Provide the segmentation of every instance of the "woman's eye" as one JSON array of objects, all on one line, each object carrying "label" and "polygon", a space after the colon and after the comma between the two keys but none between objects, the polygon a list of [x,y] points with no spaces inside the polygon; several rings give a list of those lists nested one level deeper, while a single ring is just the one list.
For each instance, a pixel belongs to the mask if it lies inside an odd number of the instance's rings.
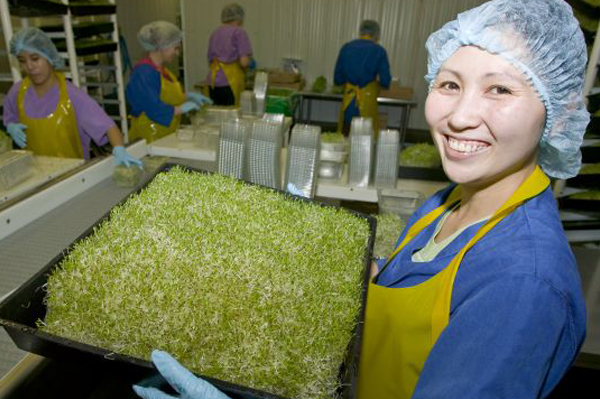
[{"label": "woman's eye", "polygon": [[459,90],[459,88],[458,84],[452,81],[444,81],[439,84],[438,87],[442,89],[452,91]]},{"label": "woman's eye", "polygon": [[512,91],[508,88],[504,86],[493,86],[490,88],[490,92],[493,94],[503,95],[506,94],[512,94]]}]

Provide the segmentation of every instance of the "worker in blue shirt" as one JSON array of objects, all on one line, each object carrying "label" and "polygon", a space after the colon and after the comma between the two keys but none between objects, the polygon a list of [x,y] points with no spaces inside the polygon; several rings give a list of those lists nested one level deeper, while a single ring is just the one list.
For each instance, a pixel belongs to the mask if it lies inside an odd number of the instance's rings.
[{"label": "worker in blue shirt", "polygon": [[[582,97],[587,59],[586,41],[570,6],[562,0],[494,0],[462,13],[427,39],[429,92],[425,104],[425,116],[451,185],[432,196],[410,218],[393,254],[386,260],[372,264],[372,278],[368,288],[357,384],[358,399],[440,399],[545,398],[551,393],[576,358],[585,337],[586,311],[577,265],[562,226],[548,177],[566,179],[577,175],[581,165],[580,146],[590,117]],[[155,350],[151,357],[161,373],[185,399],[225,399],[224,395],[207,382],[191,374],[166,353]],[[145,399],[167,398],[155,389],[133,387]]]},{"label": "worker in blue shirt", "polygon": [[145,138],[147,142],[151,142],[176,131],[179,126],[182,114],[197,110],[204,104],[213,103],[210,99],[202,94],[190,92],[185,93],[178,79],[166,66],[178,56],[183,38],[183,34],[178,27],[168,21],[154,21],[142,27],[137,36],[138,40],[148,54],[134,66],[131,78],[126,88],[126,97],[130,106],[131,124],[129,139]]},{"label": "worker in blue shirt", "polygon": [[379,131],[377,99],[380,87],[389,88],[391,78],[388,58],[386,50],[377,43],[380,36],[380,26],[375,20],[363,20],[359,30],[360,37],[343,45],[340,51],[335,65],[334,80],[335,85],[344,85],[344,91],[341,109],[338,118],[338,131],[348,135],[352,118],[358,116],[372,118],[374,133]]}]

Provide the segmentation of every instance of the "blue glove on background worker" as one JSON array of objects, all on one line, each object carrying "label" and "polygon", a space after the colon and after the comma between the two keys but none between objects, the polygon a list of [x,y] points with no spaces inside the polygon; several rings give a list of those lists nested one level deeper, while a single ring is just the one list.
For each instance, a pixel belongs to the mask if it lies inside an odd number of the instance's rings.
[{"label": "blue glove on background worker", "polygon": [[192,101],[201,106],[205,104],[213,104],[213,101],[209,98],[201,94],[193,92],[188,92],[190,93],[186,93],[186,98],[188,101]]},{"label": "blue glove on background worker", "polygon": [[20,148],[25,148],[27,141],[26,133],[23,131],[29,127],[21,123],[8,123],[7,130],[12,139]]},{"label": "blue glove on background worker", "polygon": [[254,58],[250,58],[249,64],[248,65],[248,69],[251,71],[255,70],[257,66],[257,64]]},{"label": "blue glove on background worker", "polygon": [[200,109],[200,107],[196,102],[192,101],[185,101],[180,107],[182,115],[183,114],[185,114],[191,111],[196,111]]},{"label": "blue glove on background worker", "polygon": [[[211,384],[195,376],[170,355],[164,351],[154,350],[151,356],[153,362],[160,373],[165,379],[179,394],[181,399],[231,399],[221,392]],[[175,397],[167,394],[155,388],[134,385],[133,388],[137,395],[144,399],[175,399]]]},{"label": "blue glove on background worker", "polygon": [[142,169],[143,165],[141,161],[128,153],[126,149],[122,146],[117,146],[113,148],[112,154],[115,158],[114,160],[115,164],[119,165],[123,165],[127,167],[134,166],[134,165],[141,169]]}]

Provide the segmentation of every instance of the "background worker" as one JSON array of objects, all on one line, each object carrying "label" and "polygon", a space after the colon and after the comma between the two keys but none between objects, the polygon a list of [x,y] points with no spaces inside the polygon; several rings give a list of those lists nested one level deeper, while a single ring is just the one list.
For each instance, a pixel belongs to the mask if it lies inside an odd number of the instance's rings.
[{"label": "background worker", "polygon": [[348,135],[352,118],[358,116],[372,118],[374,131],[376,135],[379,129],[377,97],[378,97],[380,86],[388,89],[391,81],[389,62],[386,50],[377,43],[380,37],[380,26],[375,20],[364,20],[360,25],[359,33],[360,37],[345,44],[341,48],[336,62],[334,76],[334,85],[344,85],[342,105],[338,117],[338,131]]},{"label": "background worker", "polygon": [[131,109],[130,113],[132,117],[129,135],[131,140],[142,138],[150,142],[175,132],[179,126],[182,114],[199,109],[202,104],[211,103],[210,99],[198,93],[184,93],[183,88],[177,78],[165,65],[173,61],[179,54],[183,36],[181,30],[171,23],[166,21],[154,21],[142,27],[138,33],[138,40],[142,46],[148,53],[135,66],[126,88],[126,96]]},{"label": "background worker", "polygon": [[122,134],[116,124],[92,98],[65,78],[64,74],[54,69],[64,67],[64,62],[50,38],[40,29],[31,27],[20,30],[11,38],[10,51],[12,55],[16,56],[26,76],[23,80],[17,82],[11,87],[4,100],[3,120],[8,132],[17,146],[31,151],[37,155],[89,159],[91,140],[100,146],[109,142],[113,148],[112,152],[118,164],[141,166],[141,161],[131,156],[124,147]]},{"label": "background worker", "polygon": [[[587,59],[585,39],[569,5],[562,0],[494,0],[465,12],[433,34],[427,39],[429,92],[424,112],[446,174],[454,183],[430,197],[409,220],[394,253],[384,265],[374,265],[375,276],[368,288],[358,379],[358,397],[364,399],[547,398],[576,358],[585,336],[586,311],[577,265],[562,227],[548,176],[564,179],[576,175],[581,165],[580,147],[589,118],[582,96]],[[154,351],[151,358],[165,377],[186,399],[223,399],[222,394],[184,369],[164,352]],[[139,395],[147,399],[160,398],[156,390],[134,387]]]},{"label": "background worker", "polygon": [[221,25],[213,31],[209,39],[208,54],[208,59],[210,66],[210,71],[207,80],[209,87],[210,96],[216,105],[239,105],[241,94],[245,86],[245,70],[253,64],[251,44],[246,32],[242,27],[244,20],[244,10],[240,5],[233,3],[224,6],[221,13]]}]

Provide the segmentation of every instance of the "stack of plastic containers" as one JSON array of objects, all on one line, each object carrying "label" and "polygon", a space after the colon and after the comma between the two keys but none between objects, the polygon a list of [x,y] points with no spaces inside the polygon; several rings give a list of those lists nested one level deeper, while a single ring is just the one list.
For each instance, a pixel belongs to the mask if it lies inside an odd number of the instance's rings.
[{"label": "stack of plastic containers", "polygon": [[285,115],[281,113],[265,113],[262,118],[263,119],[271,122],[278,125],[280,127],[280,131],[282,140],[282,146],[287,146],[286,133],[288,133],[284,131],[284,121]]},{"label": "stack of plastic containers", "polygon": [[[239,107],[229,106],[218,106],[212,105],[204,108],[200,111],[206,124],[209,124],[221,126],[222,122],[237,119],[241,117],[241,112]],[[199,121],[195,124],[199,125],[202,123]]]},{"label": "stack of plastic containers", "polygon": [[259,119],[253,123],[248,143],[247,154],[247,161],[246,180],[253,183],[277,189],[281,189],[281,150],[282,146],[280,129],[279,125],[263,119]]},{"label": "stack of plastic containers", "polygon": [[296,124],[292,130],[292,134],[290,143],[287,154],[287,162],[285,182],[285,188],[289,191],[295,194],[310,198],[314,197],[316,186],[316,173],[319,160],[320,142],[320,127],[312,125]]},{"label": "stack of plastic containers", "polygon": [[375,167],[375,174],[374,183],[377,188],[395,188],[397,183],[398,164],[400,147],[399,132],[398,130],[380,130],[377,145]]},{"label": "stack of plastic containers", "polygon": [[368,187],[372,168],[373,148],[374,137],[372,122],[371,118],[355,117],[351,121],[350,140],[349,178],[348,185],[359,187]]},{"label": "stack of plastic containers", "polygon": [[241,93],[240,99],[240,103],[241,111],[243,115],[249,115],[254,113],[254,94],[251,90],[246,90]]},{"label": "stack of plastic containers", "polygon": [[329,179],[340,179],[343,172],[343,168],[347,155],[347,143],[345,137],[340,133],[324,133],[321,138],[320,162],[319,167],[319,177]]},{"label": "stack of plastic containers", "polygon": [[254,92],[255,106],[254,113],[258,115],[262,115],[265,111],[266,99],[268,84],[268,74],[265,72],[257,72],[255,76],[254,87]]},{"label": "stack of plastic containers", "polygon": [[245,174],[245,156],[247,144],[247,131],[250,129],[247,123],[239,119],[233,119],[222,123],[217,156],[218,171],[220,174],[229,175],[239,179],[243,179]]},{"label": "stack of plastic containers", "polygon": [[30,177],[34,170],[34,162],[33,153],[29,151],[19,150],[11,150],[0,155],[0,190],[7,190],[20,183]]}]

